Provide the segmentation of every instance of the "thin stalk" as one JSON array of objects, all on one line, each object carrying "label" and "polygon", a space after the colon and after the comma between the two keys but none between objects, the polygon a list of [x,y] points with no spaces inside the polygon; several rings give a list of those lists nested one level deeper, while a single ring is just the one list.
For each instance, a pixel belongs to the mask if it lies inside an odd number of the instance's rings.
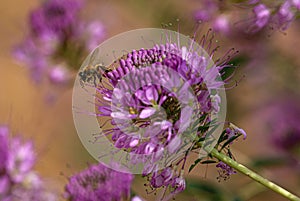
[{"label": "thin stalk", "polygon": [[237,162],[215,149],[211,149],[213,150],[209,153],[216,158],[230,166],[240,172],[244,174],[252,179],[268,188],[281,195],[293,201],[300,201],[300,198],[297,196],[291,193],[290,192],[274,183],[259,175],[243,165]]}]

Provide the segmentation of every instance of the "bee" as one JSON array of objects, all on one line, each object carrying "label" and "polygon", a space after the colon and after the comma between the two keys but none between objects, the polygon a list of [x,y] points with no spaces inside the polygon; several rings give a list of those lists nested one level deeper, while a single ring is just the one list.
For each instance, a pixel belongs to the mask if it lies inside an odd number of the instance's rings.
[{"label": "bee", "polygon": [[94,87],[96,87],[98,83],[102,81],[102,75],[106,70],[105,66],[101,65],[102,64],[98,64],[94,66],[90,65],[87,66],[80,72],[78,74],[80,78],[80,83],[82,87],[83,87],[85,83],[88,83],[94,85]]},{"label": "bee", "polygon": [[99,50],[98,48],[94,50],[90,56],[89,59],[87,66],[84,67],[82,71],[79,72],[78,75],[80,78],[80,83],[83,88],[84,86],[84,84],[88,83],[92,85],[94,85],[94,87],[96,87],[98,83],[102,81],[102,76],[103,72],[106,72],[107,70],[103,64],[98,64],[94,65],[95,61],[97,61],[97,57],[99,56]]}]

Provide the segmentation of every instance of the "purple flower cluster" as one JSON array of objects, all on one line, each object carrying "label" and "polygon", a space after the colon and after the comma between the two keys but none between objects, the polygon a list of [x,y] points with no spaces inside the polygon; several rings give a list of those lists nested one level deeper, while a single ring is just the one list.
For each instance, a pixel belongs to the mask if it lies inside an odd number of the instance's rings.
[{"label": "purple flower cluster", "polygon": [[250,5],[254,5],[253,10],[253,23],[250,28],[252,32],[256,32],[266,27],[266,26],[270,26],[271,28],[280,30],[284,31],[288,28],[290,24],[295,18],[296,13],[300,10],[300,1],[294,0],[286,0],[281,3],[275,7],[269,6],[265,4],[260,2],[261,1],[250,2]]},{"label": "purple flower cluster", "polygon": [[30,31],[26,38],[14,49],[13,54],[16,59],[26,65],[30,71],[32,79],[36,82],[42,82],[44,77],[47,77],[51,84],[65,84],[69,80],[71,75],[70,70],[80,68],[83,57],[87,52],[93,49],[103,40],[105,33],[103,25],[99,21],[87,22],[80,19],[80,12],[83,6],[83,1],[79,0],[46,0],[42,5],[31,12],[29,20],[29,27]]},{"label": "purple flower cluster", "polygon": [[220,181],[222,180],[220,179],[227,180],[230,176],[230,175],[238,173],[233,169],[233,168],[221,161],[222,162],[220,162],[215,166],[220,169],[217,171],[219,172],[219,176],[216,178]]},{"label": "purple flower cluster", "polygon": [[171,167],[168,167],[160,171],[155,171],[152,175],[150,179],[150,188],[153,189],[159,188],[162,187],[168,187],[168,185],[171,189],[171,193],[175,194],[183,191],[184,189],[185,191],[186,184],[185,180],[183,177],[183,172],[180,173],[180,175],[175,172]]},{"label": "purple flower cluster", "polygon": [[110,169],[105,166],[101,164],[93,165],[79,173],[74,175],[69,178],[69,182],[65,188],[65,196],[67,200],[74,201],[120,201],[124,198],[128,198],[130,194],[130,190],[133,177],[131,174],[123,173]]},{"label": "purple flower cluster", "polygon": [[[191,138],[195,135],[199,138],[204,137],[206,133],[195,127],[193,132],[180,133],[189,129],[188,120],[204,117],[202,121],[193,126],[208,125],[211,121],[210,115],[219,112],[221,99],[218,94],[210,94],[219,88],[225,83],[220,78],[219,71],[227,67],[230,55],[226,55],[215,64],[211,64],[210,60],[216,50],[211,48],[210,36],[205,36],[200,43],[205,47],[205,42],[209,42],[209,56],[204,56],[196,52],[190,47],[179,47],[175,44],[156,45],[152,48],[146,49],[134,50],[126,54],[115,62],[114,68],[110,68],[102,73],[103,80],[98,85],[94,86],[97,92],[96,99],[96,116],[111,124],[108,129],[101,126],[103,132],[99,137],[106,137],[111,140],[115,148],[127,151],[131,157],[129,161],[133,164],[144,164],[143,175],[149,179],[151,189],[155,191],[156,188],[166,187],[174,194],[185,190],[185,181],[183,177],[183,172],[187,155],[182,154],[175,160],[171,160],[172,165],[168,164],[166,169],[161,170],[156,164],[166,156],[176,155],[188,141],[183,140],[185,135]],[[194,97],[196,108],[190,106]],[[179,163],[183,163],[180,168]]]},{"label": "purple flower cluster", "polygon": [[[216,32],[220,32],[226,35],[233,31],[235,27],[231,26],[230,22],[237,20],[237,22],[232,24],[242,24],[242,29],[246,30],[246,32],[252,34],[257,32],[268,26],[272,28],[272,29],[284,31],[288,28],[292,21],[294,20],[297,13],[300,9],[300,0],[288,0],[280,1],[277,3],[271,3],[270,4],[265,3],[261,0],[249,0],[245,2],[237,4],[230,3],[226,3],[222,1],[206,0],[202,2],[202,7],[195,12],[194,15],[195,20],[202,22],[209,22],[213,25],[211,25]],[[250,13],[251,10],[250,17],[246,20],[240,20],[241,16],[245,16],[245,14]],[[231,11],[233,12],[226,12]]]},{"label": "purple flower cluster", "polygon": [[6,126],[0,126],[0,191],[0,200],[7,201],[19,200],[21,198],[25,201],[38,201],[43,200],[56,201],[57,199],[55,195],[46,189],[40,177],[33,171],[33,167],[35,163],[36,157],[35,153],[33,149],[33,145],[31,141],[23,143],[20,138],[15,138],[9,139],[9,128]]},{"label": "purple flower cluster", "polygon": [[[187,90],[188,86],[194,86],[197,100],[201,107],[201,112],[211,112],[214,108],[209,97],[209,91],[196,86],[202,84],[205,78],[207,87],[217,87],[223,83],[216,81],[219,72],[213,72],[213,68],[206,71],[206,65],[202,58],[193,58],[193,65],[200,69],[192,69],[183,58],[175,54],[171,54],[169,49],[173,49],[177,53],[184,54],[173,44],[168,44],[165,46],[157,46],[148,50],[133,51],[127,55],[127,59],[119,59],[120,66],[104,75],[109,81],[114,88],[112,90],[100,85],[97,90],[102,94],[107,102],[102,102],[98,109],[98,116],[105,116],[114,118],[112,124],[117,126],[116,128],[104,130],[105,134],[112,134],[112,139],[116,147],[130,149],[132,153],[149,155],[155,153],[155,158],[158,160],[166,147],[169,147],[169,152],[172,153],[178,149],[181,143],[177,134],[180,127],[185,127],[184,123],[184,119],[180,119],[180,114],[185,113],[184,118],[192,117],[193,111],[190,107],[185,107],[180,111],[177,98],[188,95]],[[171,78],[168,68],[180,73],[188,82],[180,85],[180,80],[175,78]],[[163,78],[172,90],[178,91],[179,97],[176,97],[174,91],[170,91],[163,87],[153,83],[160,83]],[[143,128],[145,132],[140,138],[137,136],[128,134],[135,132],[133,126],[136,128]],[[112,109],[111,105],[120,105]],[[116,104],[113,99],[118,100]],[[146,67],[148,64],[153,67]],[[139,66],[145,66],[141,69]],[[164,64],[167,68],[163,68]],[[126,79],[121,78],[126,77]]]},{"label": "purple flower cluster", "polygon": [[219,32],[224,34],[228,34],[230,30],[230,16],[225,14],[219,14],[221,7],[220,2],[213,0],[204,0],[202,3],[202,7],[195,12],[194,15],[195,20],[201,22],[211,22],[212,24],[212,28],[213,28],[215,32]]}]

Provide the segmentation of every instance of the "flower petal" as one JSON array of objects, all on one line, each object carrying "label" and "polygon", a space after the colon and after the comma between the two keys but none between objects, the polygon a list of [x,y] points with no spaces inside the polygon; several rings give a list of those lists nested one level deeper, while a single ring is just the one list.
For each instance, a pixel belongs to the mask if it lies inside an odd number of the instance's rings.
[{"label": "flower petal", "polygon": [[143,119],[147,118],[154,114],[156,111],[156,109],[151,107],[150,107],[143,109],[140,114],[139,117]]}]

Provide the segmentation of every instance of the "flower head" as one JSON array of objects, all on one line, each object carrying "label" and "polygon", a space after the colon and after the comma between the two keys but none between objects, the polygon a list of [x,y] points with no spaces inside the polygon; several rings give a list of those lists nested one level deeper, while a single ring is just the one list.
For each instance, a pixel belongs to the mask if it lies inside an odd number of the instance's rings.
[{"label": "flower head", "polygon": [[[95,144],[102,137],[106,136],[118,152],[125,151],[128,155],[129,165],[141,163],[143,175],[148,178],[150,188],[154,191],[159,188],[167,188],[173,195],[185,190],[185,182],[183,175],[185,157],[183,155],[195,138],[205,137],[206,133],[197,127],[208,125],[220,110],[221,98],[216,92],[225,82],[220,77],[220,71],[227,66],[229,55],[220,60],[215,64],[210,60],[215,50],[209,49],[208,56],[201,51],[197,52],[194,47],[184,46],[168,42],[164,44],[156,44],[149,48],[132,50],[115,61],[113,66],[100,72],[102,80],[92,85],[86,81],[84,87],[91,87],[95,89],[95,104],[97,120],[101,123],[104,118],[107,125],[109,121],[110,127],[101,126],[103,133],[95,137]],[[206,43],[212,46],[209,36],[205,36],[201,44],[205,47]],[[168,165],[159,163],[165,160],[170,160]],[[174,164],[183,162],[182,169]],[[202,118],[202,122],[193,122],[193,120]]]},{"label": "flower head", "polygon": [[68,200],[73,201],[121,201],[123,197],[128,197],[129,195],[132,179],[133,181],[133,176],[130,174],[118,172],[108,168],[103,165],[100,164],[96,165],[92,165],[87,169],[79,173],[74,175],[69,178],[69,183],[66,185],[65,190],[66,193],[65,196]]},{"label": "flower head", "polygon": [[47,0],[43,6],[36,9],[30,15],[30,26],[32,33],[39,37],[45,34],[52,34],[57,36],[60,38],[65,38],[68,34],[72,34],[74,32],[75,26],[78,20],[79,16],[79,12],[82,6],[82,2],[79,0]]},{"label": "flower head", "polygon": [[[91,103],[95,113],[87,113],[93,115],[97,121],[96,128],[100,125],[100,132],[94,136],[93,146],[106,141],[109,146],[109,152],[102,150],[106,154],[98,152],[100,160],[109,154],[111,161],[123,160],[120,164],[142,174],[147,178],[147,185],[153,192],[160,188],[167,189],[171,196],[184,190],[186,185],[183,175],[185,167],[185,162],[190,151],[201,147],[199,142],[212,134],[209,126],[218,124],[217,116],[222,109],[221,100],[225,100],[217,92],[227,81],[222,80],[221,75],[224,69],[229,66],[228,62],[234,52],[234,48],[227,52],[225,56],[220,59],[215,63],[211,60],[216,50],[213,46],[213,35],[210,29],[200,41],[201,46],[191,39],[187,44],[181,45],[181,41],[171,41],[168,36],[166,42],[162,42],[146,48],[133,49],[120,54],[120,56],[107,66],[101,66],[97,72],[96,79],[91,78],[91,82],[87,81],[83,75],[90,69],[84,68],[78,75],[80,88],[75,88],[86,92],[85,87],[94,91]],[[105,54],[101,46],[92,53],[90,58],[98,54]],[[98,61],[96,57],[91,63],[98,65]]]},{"label": "flower head", "polygon": [[[46,0],[37,8],[30,13],[29,22],[29,27],[30,31],[23,41],[14,48],[13,54],[16,59],[27,66],[30,72],[32,78],[35,82],[40,83],[45,79],[49,79],[50,84],[54,84],[59,86],[63,86],[70,81],[72,70],[79,68],[81,64],[84,54],[98,46],[105,36],[105,32],[103,24],[98,21],[87,22],[80,18],[80,13],[83,7],[83,0]],[[50,92],[50,96],[54,94],[56,92]]]},{"label": "flower head", "polygon": [[[117,148],[124,148],[130,150],[133,154],[146,155],[156,155],[151,159],[153,163],[162,157],[161,153],[165,151],[175,152],[180,148],[181,140],[178,133],[187,128],[189,120],[195,113],[189,105],[194,100],[200,113],[208,113],[218,109],[219,99],[216,97],[213,105],[210,97],[209,90],[219,88],[223,82],[218,80],[219,71],[214,68],[207,69],[207,58],[188,52],[186,47],[180,48],[173,44],[166,44],[148,49],[134,50],[126,55],[126,57],[119,60],[119,66],[115,69],[105,72],[103,76],[107,78],[108,82],[112,85],[113,90],[100,85],[96,87],[99,94],[102,94],[104,100],[108,100],[106,104],[99,106],[97,115],[113,118],[113,124],[117,126],[112,129],[103,130],[106,133],[111,133],[114,144]],[[166,150],[165,147],[171,147]]]},{"label": "flower head", "polygon": [[38,201],[43,200],[56,201],[57,197],[54,193],[47,189],[44,183],[40,177],[37,173],[33,171],[33,167],[35,163],[36,157],[35,153],[33,149],[33,145],[31,141],[26,142],[22,142],[20,138],[10,138],[9,133],[10,131],[8,126],[0,126],[0,161],[1,159],[0,168],[0,196],[1,200],[19,200],[20,196],[24,200]]}]

